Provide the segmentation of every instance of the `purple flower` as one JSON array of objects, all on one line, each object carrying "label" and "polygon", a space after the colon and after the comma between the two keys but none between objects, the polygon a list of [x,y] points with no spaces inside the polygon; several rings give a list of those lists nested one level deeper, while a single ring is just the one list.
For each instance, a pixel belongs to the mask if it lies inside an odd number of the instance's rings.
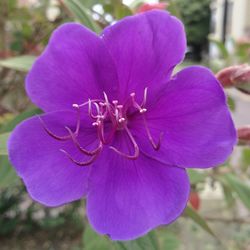
[{"label": "purple flower", "polygon": [[223,90],[211,71],[203,67],[197,66],[189,67],[172,76],[174,67],[182,61],[186,48],[185,32],[181,22],[164,11],[152,11],[126,18],[105,29],[100,37],[80,25],[72,23],[63,25],[54,32],[45,51],[37,60],[27,77],[26,90],[32,101],[46,112],[39,117],[34,117],[23,122],[14,130],[8,144],[10,159],[20,177],[23,179],[29,193],[33,199],[47,206],[58,206],[87,196],[87,212],[89,220],[94,229],[101,234],[108,234],[113,240],[129,240],[140,236],[159,225],[170,223],[180,215],[185,207],[189,196],[189,181],[185,168],[204,168],[213,167],[224,162],[231,152],[236,140],[236,132],[226,102]]}]

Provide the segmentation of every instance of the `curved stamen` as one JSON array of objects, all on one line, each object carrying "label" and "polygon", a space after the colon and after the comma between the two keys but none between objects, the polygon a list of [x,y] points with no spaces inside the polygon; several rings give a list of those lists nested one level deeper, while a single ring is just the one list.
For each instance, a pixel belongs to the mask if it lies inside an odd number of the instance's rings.
[{"label": "curved stamen", "polygon": [[[139,105],[135,100],[135,93],[132,93],[130,94],[133,106],[137,109],[138,109],[141,114],[146,112],[148,110],[145,108],[141,108],[143,107]],[[146,102],[146,98],[145,100],[144,98],[143,103]]]},{"label": "curved stamen", "polygon": [[105,101],[105,103],[104,101],[106,107],[107,113],[108,113],[113,125],[115,126],[116,122],[116,120],[114,118],[113,113],[111,109],[112,107],[109,101],[106,93],[104,91],[103,93],[104,97]]},{"label": "curved stamen", "polygon": [[144,95],[143,100],[141,106],[142,107],[146,105],[147,96],[147,92],[148,88],[146,87],[144,90]]},{"label": "curved stamen", "polygon": [[78,149],[83,153],[89,156],[92,156],[97,154],[101,151],[102,147],[102,143],[100,142],[98,147],[95,149],[90,151],[83,148],[78,141],[77,138],[70,128],[66,127],[65,127],[68,131],[70,135],[73,142]]},{"label": "curved stamen", "polygon": [[91,160],[81,162],[74,159],[73,158],[68,152],[62,149],[59,150],[64,153],[72,162],[79,166],[87,166],[93,163],[97,157],[98,154],[96,154],[89,159]]},{"label": "curved stamen", "polygon": [[94,102],[102,102],[102,99],[93,99],[91,100],[90,98],[89,100],[83,103],[78,105],[78,104],[73,104],[72,106],[74,107],[76,105],[79,107],[83,107],[84,106],[89,105],[89,101]]},{"label": "curved stamen", "polygon": [[[52,137],[57,140],[64,141],[72,138],[71,137],[70,135],[63,136],[59,136],[55,134],[50,130],[48,128],[43,120],[39,115],[38,117],[45,131]],[[79,106],[74,104],[73,107],[77,109],[77,119],[76,128],[74,134],[76,136],[78,135],[80,127],[80,111]]]},{"label": "curved stamen", "polygon": [[93,102],[93,103],[95,106],[97,111],[97,115],[94,115],[92,111],[92,101],[89,99],[88,111],[91,118],[96,119],[99,114],[99,108],[97,103]]},{"label": "curved stamen", "polygon": [[116,130],[116,128],[115,126],[109,134],[107,138],[105,138],[104,131],[104,125],[102,121],[98,121],[100,122],[96,124],[97,128],[97,130],[98,136],[100,140],[103,144],[109,144],[111,141]]},{"label": "curved stamen", "polygon": [[125,128],[125,129],[134,147],[134,155],[129,155],[125,153],[124,153],[112,146],[110,146],[110,149],[114,150],[117,153],[122,156],[126,158],[135,160],[136,159],[139,157],[139,148],[134,138],[131,133],[127,127],[126,125]]},{"label": "curved stamen", "polygon": [[79,105],[75,106],[76,105],[72,106],[77,110],[77,120],[76,129],[74,133],[77,137],[78,134],[80,129],[81,120],[80,107]]},{"label": "curved stamen", "polygon": [[47,128],[46,124],[45,123],[39,115],[38,117],[45,131],[52,137],[57,140],[61,140],[62,141],[67,140],[71,138],[69,135],[65,136],[59,136],[55,134]]},{"label": "curved stamen", "polygon": [[160,149],[160,147],[163,135],[163,132],[160,133],[160,135],[159,139],[157,143],[155,143],[153,138],[148,127],[146,120],[144,116],[145,115],[142,115],[144,124],[148,138],[152,146],[156,151]]}]

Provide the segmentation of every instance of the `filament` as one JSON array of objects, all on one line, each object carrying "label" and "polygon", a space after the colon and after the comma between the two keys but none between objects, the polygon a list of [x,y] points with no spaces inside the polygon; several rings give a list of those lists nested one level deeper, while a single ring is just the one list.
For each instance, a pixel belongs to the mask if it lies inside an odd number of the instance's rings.
[{"label": "filament", "polygon": [[[69,139],[72,137],[69,135],[61,136],[57,135],[50,130],[48,128],[43,120],[39,115],[38,117],[45,131],[52,137],[57,140],[64,141]],[[75,132],[73,133],[76,137],[78,135],[80,128],[81,119],[80,116],[80,110],[78,104],[76,107],[75,105],[72,107],[76,108],[77,112],[77,120]]]},{"label": "filament", "polygon": [[66,127],[65,127],[68,131],[73,142],[78,149],[83,153],[87,155],[92,156],[98,153],[99,153],[102,148],[102,143],[100,142],[97,148],[93,150],[90,151],[83,148],[78,141],[76,135],[72,132],[70,128]]},{"label": "filament", "polygon": [[93,163],[97,157],[98,154],[96,154],[93,156],[87,161],[78,161],[74,159],[73,158],[68,152],[62,149],[59,150],[66,155],[72,162],[79,166],[87,166]]},{"label": "filament", "polygon": [[112,146],[110,146],[110,149],[114,150],[115,152],[124,157],[128,159],[130,159],[134,160],[138,158],[139,156],[139,148],[134,138],[131,133],[127,127],[128,126],[125,126],[125,130],[127,133],[134,148],[134,154],[132,155],[127,154],[123,152],[122,152],[116,148]]},{"label": "filament", "polygon": [[148,127],[146,120],[143,114],[142,118],[143,116],[143,120],[147,135],[150,142],[152,146],[156,151],[160,149],[160,147],[163,135],[163,132],[161,132],[157,143],[155,143],[153,138]]}]

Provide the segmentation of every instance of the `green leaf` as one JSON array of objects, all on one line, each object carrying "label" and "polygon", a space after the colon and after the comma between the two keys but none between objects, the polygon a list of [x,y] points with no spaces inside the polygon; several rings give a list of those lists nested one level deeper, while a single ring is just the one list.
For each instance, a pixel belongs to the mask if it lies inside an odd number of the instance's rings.
[{"label": "green leaf", "polygon": [[235,192],[246,207],[250,210],[250,185],[245,184],[242,180],[238,179],[235,175],[231,174],[227,174],[222,177],[229,185]]},{"label": "green leaf", "polygon": [[117,242],[117,250],[160,250],[155,233],[152,231],[145,236],[136,240],[124,242]]},{"label": "green leaf", "polygon": [[233,98],[229,96],[227,98],[228,105],[231,111],[235,111],[235,102]]},{"label": "green leaf", "polygon": [[83,4],[83,3],[77,0],[64,0],[64,2],[67,7],[72,13],[77,20],[95,32],[98,33],[102,30],[100,28],[93,19],[91,15],[91,13]]},{"label": "green leaf", "polygon": [[8,155],[7,148],[7,141],[9,137],[10,133],[2,133],[4,134],[0,134],[0,155]]},{"label": "green leaf", "polygon": [[16,173],[11,165],[8,160],[8,157],[6,156],[0,156],[0,188],[5,188],[16,185],[18,183],[19,179]]},{"label": "green leaf", "polygon": [[94,232],[89,225],[87,225],[84,231],[83,238],[83,242],[84,250],[111,250],[111,242],[107,237],[99,235]]},{"label": "green leaf", "polygon": [[232,207],[235,203],[235,199],[233,195],[233,192],[229,185],[224,184],[226,183],[221,182],[223,190],[225,200],[228,207]]},{"label": "green leaf", "polygon": [[91,229],[89,225],[88,225],[84,231],[83,240],[83,242],[84,250],[114,250],[112,249],[119,250],[158,250],[160,249],[154,232],[150,232],[145,236],[136,240],[123,242],[119,241],[114,242],[110,241],[107,237],[98,235]]},{"label": "green leaf", "polygon": [[26,56],[22,56],[10,58],[4,60],[0,60],[0,66],[8,68],[13,69],[20,71],[27,72],[29,71],[36,58],[37,57],[33,56],[28,55]]},{"label": "green leaf", "polygon": [[123,4],[117,4],[115,7],[115,18],[119,20],[120,19],[125,18],[123,17],[129,16],[133,14],[130,8],[127,6]]},{"label": "green leaf", "polygon": [[162,228],[158,230],[157,229],[157,234],[161,248],[160,249],[172,250],[176,250],[179,249],[180,245],[180,241],[176,235],[172,232],[166,228]]},{"label": "green leaf", "polygon": [[223,58],[224,59],[228,59],[229,57],[229,53],[226,47],[223,42],[220,41],[216,39],[211,36],[209,36],[209,40],[210,42],[215,44],[220,53]]},{"label": "green leaf", "polygon": [[208,233],[214,237],[217,238],[213,231],[212,230],[206,222],[194,209],[189,206],[187,206],[185,210],[184,215],[185,215],[191,219],[202,228]]},{"label": "green leaf", "polygon": [[204,182],[206,178],[206,175],[203,173],[196,171],[198,170],[188,169],[188,173],[191,184],[196,184],[200,182]]},{"label": "green leaf", "polygon": [[1,126],[0,131],[1,133],[5,132],[9,132],[13,130],[17,124],[18,124],[22,121],[30,117],[41,113],[41,110],[37,108],[33,108],[33,109],[25,111],[21,113],[16,116],[11,120],[7,122]]}]

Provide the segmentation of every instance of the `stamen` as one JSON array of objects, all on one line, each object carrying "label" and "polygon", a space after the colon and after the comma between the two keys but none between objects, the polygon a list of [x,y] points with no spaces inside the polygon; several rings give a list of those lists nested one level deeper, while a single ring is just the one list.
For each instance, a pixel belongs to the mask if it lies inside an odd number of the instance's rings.
[{"label": "stamen", "polygon": [[106,105],[107,112],[109,115],[113,125],[115,126],[116,124],[116,120],[114,118],[114,114],[112,112],[108,98],[106,93],[104,91],[103,93],[105,101],[105,105]]},{"label": "stamen", "polygon": [[93,126],[99,126],[100,122],[101,121],[95,121],[97,122],[93,122],[92,125]]},{"label": "stamen", "polygon": [[47,133],[52,137],[57,140],[63,141],[66,140],[70,139],[70,136],[69,135],[65,136],[59,136],[55,134],[47,128],[46,124],[45,123],[39,115],[38,117],[39,119],[42,125],[42,126]]},{"label": "stamen", "polygon": [[123,118],[119,118],[118,122],[119,120],[119,123],[124,123],[122,122],[126,121],[126,119],[122,117]]},{"label": "stamen", "polygon": [[134,147],[134,155],[129,155],[125,153],[124,153],[112,146],[110,146],[110,149],[114,150],[115,152],[124,157],[130,159],[134,160],[138,158],[139,156],[139,148],[134,138],[131,133],[127,127],[126,125],[125,128],[125,129]]},{"label": "stamen", "polygon": [[71,130],[70,128],[66,127],[65,127],[68,131],[70,135],[73,142],[78,149],[83,153],[87,155],[92,156],[99,153],[101,151],[102,147],[102,143],[100,142],[98,147],[95,149],[90,151],[83,148],[78,141],[75,135]]},{"label": "stamen", "polygon": [[141,114],[146,112],[148,110],[145,108],[140,109],[139,111]]},{"label": "stamen", "polygon": [[147,96],[147,92],[148,88],[146,87],[144,90],[144,96],[141,106],[142,107],[146,105]]},{"label": "stamen", "polygon": [[106,145],[104,144],[109,144],[111,141],[116,130],[116,126],[114,127],[113,128],[111,132],[110,133],[107,138],[105,138],[104,131],[104,126],[102,122],[100,122],[97,127],[97,131],[98,135],[99,138],[102,143],[102,144]]},{"label": "stamen", "polygon": [[115,106],[116,107],[118,103],[118,100],[113,100],[112,102]]},{"label": "stamen", "polygon": [[74,159],[73,158],[68,152],[62,149],[59,150],[64,153],[72,162],[79,166],[87,166],[93,163],[97,157],[98,154],[96,154],[89,159],[91,160],[81,162]]},{"label": "stamen", "polygon": [[135,101],[135,93],[132,93],[130,94],[132,101],[133,106],[138,109],[141,114],[146,112],[147,110],[146,108],[142,108],[143,105],[146,101],[145,96],[147,95],[147,91],[144,91],[144,99],[141,106]]},{"label": "stamen", "polygon": [[142,118],[143,116],[143,120],[147,135],[148,135],[148,138],[152,146],[156,151],[160,149],[160,147],[163,135],[163,132],[160,133],[159,139],[156,145],[156,143],[155,143],[153,138],[148,127],[146,120],[143,114]]},{"label": "stamen", "polygon": [[78,107],[82,107],[86,105],[89,105],[89,101],[94,102],[100,102],[103,100],[99,99],[93,99],[91,100],[90,98],[89,100],[83,103],[78,105],[79,104],[74,104],[72,105],[73,107],[77,105]]},{"label": "stamen", "polygon": [[97,111],[97,115],[94,115],[92,111],[92,101],[89,99],[88,111],[91,118],[96,119],[98,114],[99,114],[99,108],[97,103],[93,102],[93,103],[95,106]]}]

